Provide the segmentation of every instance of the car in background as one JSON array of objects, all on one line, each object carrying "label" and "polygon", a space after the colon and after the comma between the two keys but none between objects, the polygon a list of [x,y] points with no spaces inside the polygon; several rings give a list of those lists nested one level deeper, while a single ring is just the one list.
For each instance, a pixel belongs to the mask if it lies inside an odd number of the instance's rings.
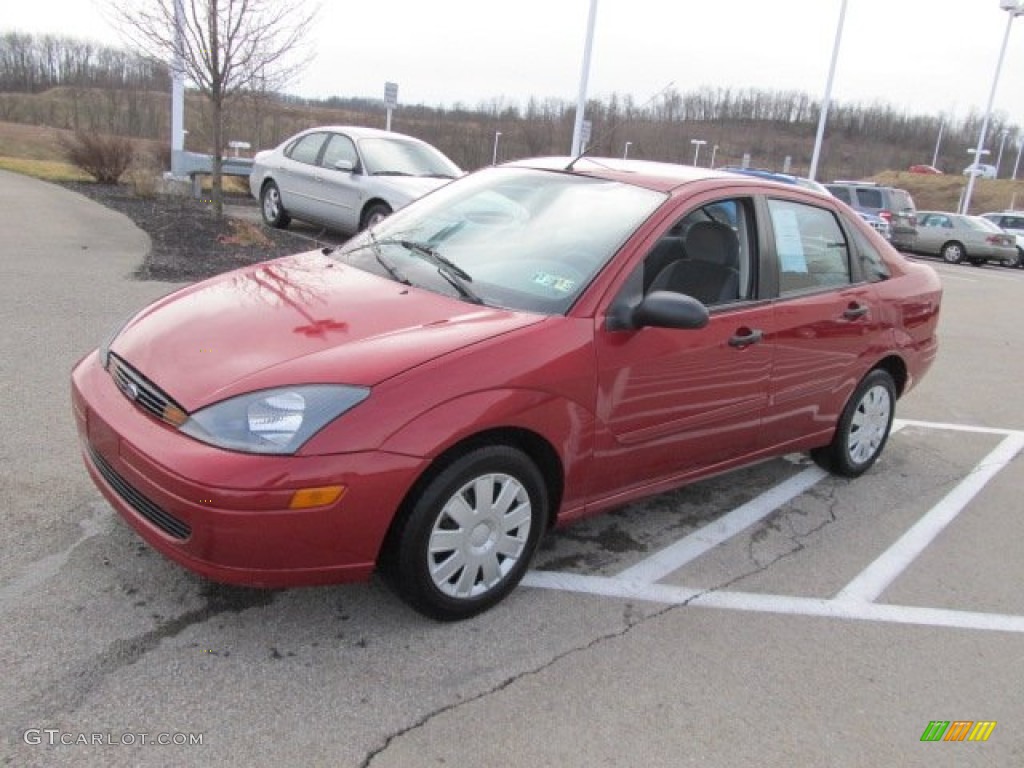
[{"label": "car in background", "polygon": [[899,249],[912,250],[917,233],[916,222],[916,209],[913,199],[906,190],[860,181],[836,181],[825,185],[830,193],[859,212],[864,212],[879,216],[888,222],[891,230],[890,239],[893,245]]},{"label": "car in background", "polygon": [[981,214],[981,217],[993,223],[1004,231],[1015,236],[1018,257],[1016,266],[1024,268],[1024,211],[1017,211],[1010,210],[1001,212],[992,212]]},{"label": "car in background", "polygon": [[830,194],[823,184],[811,179],[790,174],[763,169],[733,166],[724,166],[720,170],[776,181],[780,183],[792,184],[824,194]]},{"label": "car in background", "polygon": [[285,228],[293,218],[315,223],[349,234],[365,229],[419,197],[462,175],[462,170],[434,146],[410,136],[366,127],[327,126],[309,129],[292,136],[273,149],[259,152],[255,155],[249,182],[251,194],[260,201],[263,220],[270,227]]},{"label": "car in background", "polygon": [[496,604],[519,583],[548,528],[774,456],[802,451],[839,476],[857,477],[871,468],[887,443],[898,401],[923,378],[936,358],[942,286],[933,268],[904,258],[839,201],[785,184],[698,168],[615,158],[560,157],[518,161],[467,175],[408,205],[334,250],[322,249],[240,269],[181,289],[138,313],[74,368],[71,400],[84,464],[100,491],[146,542],[179,564],[213,580],[271,588],[364,580],[379,568],[405,602],[442,621],[467,618]]},{"label": "car in background", "polygon": [[880,216],[863,211],[855,211],[858,215],[887,240],[891,241],[891,227],[888,221]]},{"label": "car in background", "polygon": [[939,256],[948,263],[955,264],[965,261],[977,266],[991,261],[1000,263],[1017,262],[1017,254],[1014,236],[1004,232],[989,220],[979,217],[939,211],[918,211],[918,235],[913,250],[917,253]]},{"label": "car in background", "polygon": [[972,163],[963,170],[963,175],[973,175],[979,178],[996,179],[996,167],[990,164],[976,163]]},{"label": "car in background", "polygon": [[943,175],[943,172],[934,166],[925,164],[917,164],[909,166],[908,172],[918,174]]}]

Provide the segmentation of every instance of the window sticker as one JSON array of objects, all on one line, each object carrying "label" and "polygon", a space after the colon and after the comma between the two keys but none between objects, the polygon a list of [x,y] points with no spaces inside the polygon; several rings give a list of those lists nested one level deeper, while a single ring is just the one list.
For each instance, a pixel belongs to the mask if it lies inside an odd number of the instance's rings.
[{"label": "window sticker", "polygon": [[533,277],[533,282],[539,285],[552,289],[561,293],[569,293],[576,287],[576,281],[555,275],[543,272],[536,272]]},{"label": "window sticker", "polygon": [[798,220],[795,212],[773,206],[770,211],[775,232],[776,248],[780,261],[781,271],[786,272],[808,273],[807,261],[803,246]]}]

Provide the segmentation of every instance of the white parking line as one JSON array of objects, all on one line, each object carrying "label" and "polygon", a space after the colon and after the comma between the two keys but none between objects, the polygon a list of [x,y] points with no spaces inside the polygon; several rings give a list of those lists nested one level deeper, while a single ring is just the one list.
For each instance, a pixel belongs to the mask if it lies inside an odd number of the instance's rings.
[{"label": "white parking line", "polygon": [[767,491],[713,522],[619,573],[617,578],[644,583],[656,582],[766,517],[780,507],[806,491],[829,474],[817,467],[810,467]]},{"label": "white parking line", "polygon": [[832,599],[724,591],[655,583],[760,520],[822,479],[826,473],[812,467],[794,476],[703,528],[612,577],[535,570],[528,572],[522,582],[525,586],[669,604],[683,604],[712,608],[907,624],[1024,633],[1024,616],[883,604],[874,602],[1001,469],[1005,468],[1024,448],[1024,431],[905,420],[895,421],[893,433],[908,426],[924,428],[1001,435],[1005,438],[948,494]]},{"label": "white parking line", "polygon": [[870,602],[878,598],[881,594],[943,530],[1001,469],[1008,465],[1024,447],[1024,434],[1008,435],[948,494],[885,552],[837,594],[837,599]]},{"label": "white parking line", "polygon": [[615,577],[602,577],[532,570],[521,583],[531,587],[653,602],[669,605],[686,605],[729,610],[823,617],[852,620],[1024,633],[1024,616],[873,603],[860,601],[725,591],[702,590],[689,587],[628,581]]}]

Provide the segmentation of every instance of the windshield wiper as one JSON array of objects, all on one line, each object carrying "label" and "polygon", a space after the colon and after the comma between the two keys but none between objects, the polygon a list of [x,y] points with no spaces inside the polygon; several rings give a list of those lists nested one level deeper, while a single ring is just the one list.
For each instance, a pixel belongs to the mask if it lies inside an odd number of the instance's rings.
[{"label": "windshield wiper", "polygon": [[374,171],[371,175],[374,176],[411,176],[414,175],[406,172],[393,170],[382,170],[378,171]]},{"label": "windshield wiper", "polygon": [[374,254],[377,261],[388,273],[395,281],[405,285],[412,285],[411,281],[400,271],[398,267],[385,258],[380,247],[380,243],[374,235],[372,231],[367,231],[370,241],[367,245],[373,248]]},{"label": "windshield wiper", "polygon": [[427,244],[405,239],[395,241],[411,252],[437,266],[439,273],[465,298],[477,304],[484,304],[483,299],[474,292],[467,284],[473,280],[472,276],[456,264]]}]

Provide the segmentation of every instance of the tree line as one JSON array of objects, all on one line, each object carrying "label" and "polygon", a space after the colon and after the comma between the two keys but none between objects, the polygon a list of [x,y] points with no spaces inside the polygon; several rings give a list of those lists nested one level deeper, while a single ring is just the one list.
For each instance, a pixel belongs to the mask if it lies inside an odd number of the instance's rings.
[{"label": "tree line", "polygon": [[118,48],[63,36],[46,35],[38,36],[12,31],[0,36],[0,92],[37,93],[56,87],[69,87],[161,90],[169,87],[170,77],[167,65]]},{"label": "tree line", "polygon": [[[594,154],[691,163],[700,146],[699,165],[738,165],[747,160],[754,166],[806,175],[821,107],[820,101],[803,92],[707,87],[682,92],[672,85],[642,104],[630,95],[615,94],[588,102],[585,115],[591,126],[590,152]],[[0,120],[161,140],[169,140],[169,77],[166,65],[116,49],[66,38],[9,33],[0,38]],[[944,116],[913,114],[894,105],[832,102],[818,179],[868,176],[885,169],[901,170],[914,163],[930,164],[938,146],[938,166],[956,174],[971,161],[967,153],[977,140],[982,118],[976,111],[954,120]],[[576,104],[567,100],[531,98],[523,105],[498,96],[474,106],[458,103],[448,106],[400,105],[393,117],[393,128],[433,143],[468,171],[489,164],[496,155],[499,162],[529,156],[568,153],[572,135]],[[255,150],[273,146],[300,129],[327,124],[355,124],[385,127],[385,107],[379,99],[335,97],[315,101],[280,93],[250,91],[232,97],[225,107],[225,140],[248,141]],[[1006,147],[1001,176],[1007,176],[1024,131],[997,112],[989,125],[988,162],[994,162],[1001,142]],[[213,124],[201,99],[190,99],[186,110],[187,146],[196,151],[210,151]]]}]

